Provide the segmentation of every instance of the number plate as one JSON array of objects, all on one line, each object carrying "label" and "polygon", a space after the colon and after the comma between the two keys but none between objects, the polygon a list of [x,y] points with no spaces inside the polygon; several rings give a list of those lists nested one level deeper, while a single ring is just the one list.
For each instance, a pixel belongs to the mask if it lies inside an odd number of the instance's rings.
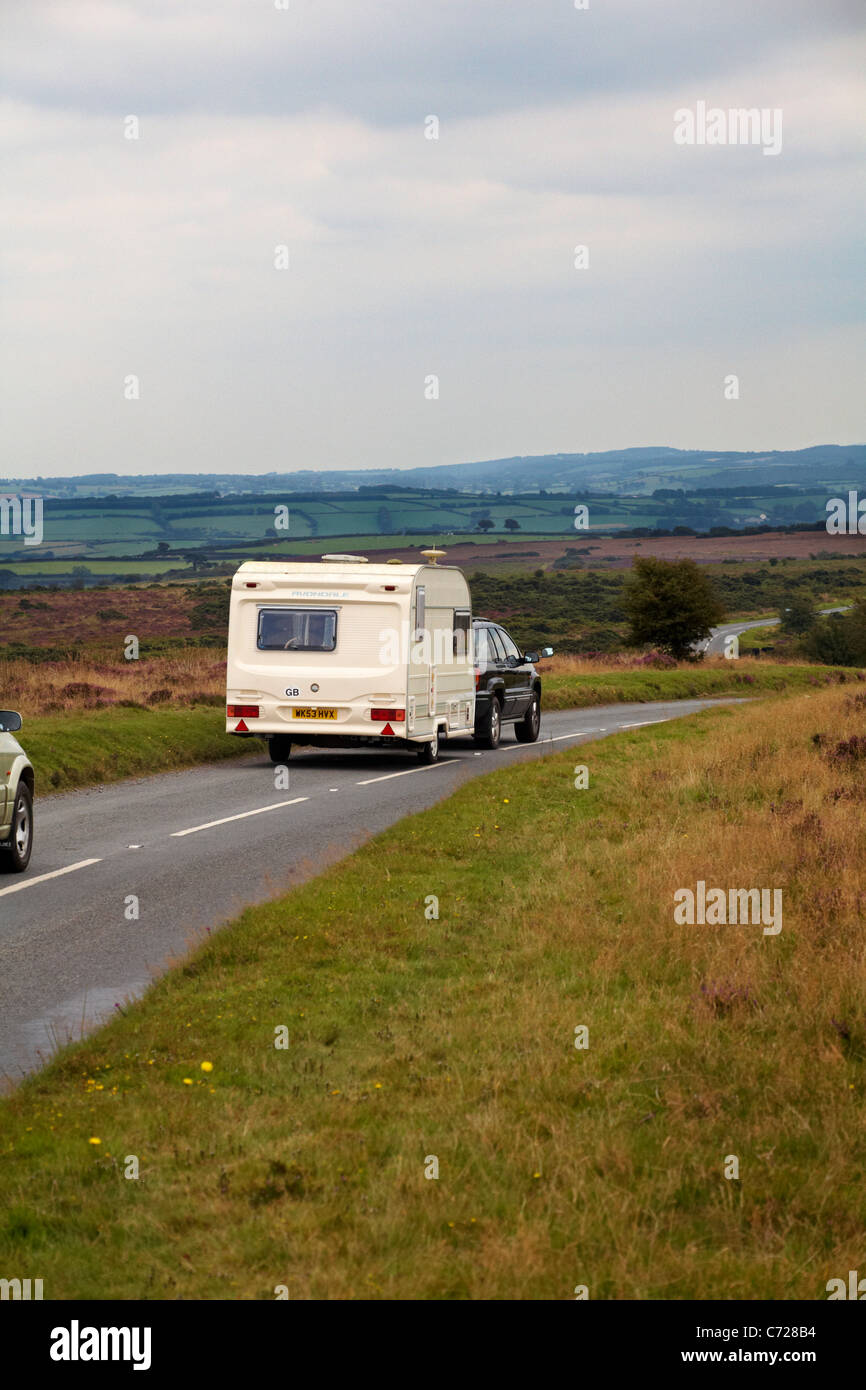
[{"label": "number plate", "polygon": [[337,708],[307,707],[294,707],[292,712],[294,718],[312,719],[336,720],[338,715]]}]

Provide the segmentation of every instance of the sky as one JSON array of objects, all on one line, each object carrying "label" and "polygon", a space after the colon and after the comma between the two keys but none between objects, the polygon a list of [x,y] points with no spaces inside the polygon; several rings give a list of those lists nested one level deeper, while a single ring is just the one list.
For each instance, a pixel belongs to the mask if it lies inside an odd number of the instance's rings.
[{"label": "sky", "polygon": [[[648,445],[747,451],[864,441],[863,233],[866,12],[858,0],[587,0],[326,0],[4,0],[2,12],[0,406],[6,477],[404,467],[530,454],[602,450]],[[759,108],[776,122],[782,148],[765,154],[766,143],[677,143],[674,130],[703,103],[706,109]]]}]

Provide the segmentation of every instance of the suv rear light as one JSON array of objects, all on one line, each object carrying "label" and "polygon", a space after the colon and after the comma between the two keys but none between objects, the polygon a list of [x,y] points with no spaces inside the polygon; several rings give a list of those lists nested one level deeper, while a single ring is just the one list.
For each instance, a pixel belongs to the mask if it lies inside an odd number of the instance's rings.
[{"label": "suv rear light", "polygon": [[227,706],[227,718],[259,718],[259,705],[232,704]]},{"label": "suv rear light", "polygon": [[481,678],[481,672],[480,668],[475,668],[475,686],[476,690],[478,689],[480,684]]},{"label": "suv rear light", "polygon": [[371,718],[374,721],[391,722],[405,722],[405,709],[393,709],[373,708],[371,711]]}]

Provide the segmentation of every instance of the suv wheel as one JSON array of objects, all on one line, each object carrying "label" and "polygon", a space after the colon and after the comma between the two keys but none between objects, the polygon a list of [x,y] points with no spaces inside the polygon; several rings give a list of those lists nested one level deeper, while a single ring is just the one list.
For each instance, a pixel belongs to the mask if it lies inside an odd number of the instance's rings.
[{"label": "suv wheel", "polygon": [[483,747],[493,750],[499,746],[501,735],[501,709],[499,701],[496,697],[491,696],[489,712],[475,728],[475,741]]},{"label": "suv wheel", "polygon": [[12,819],[11,838],[0,850],[0,868],[12,872],[23,872],[27,867],[31,856],[33,836],[32,797],[27,785],[21,782],[16,795]]},{"label": "suv wheel", "polygon": [[522,719],[515,724],[515,735],[518,741],[528,743],[537,741],[540,729],[540,701],[538,691],[533,691],[530,704]]},{"label": "suv wheel", "polygon": [[277,765],[281,765],[287,763],[290,757],[292,744],[291,739],[285,736],[276,735],[268,738],[268,749],[271,762]]},{"label": "suv wheel", "polygon": [[418,757],[421,764],[432,765],[438,760],[439,752],[439,734],[437,730],[430,742],[425,743],[420,746],[418,750]]}]

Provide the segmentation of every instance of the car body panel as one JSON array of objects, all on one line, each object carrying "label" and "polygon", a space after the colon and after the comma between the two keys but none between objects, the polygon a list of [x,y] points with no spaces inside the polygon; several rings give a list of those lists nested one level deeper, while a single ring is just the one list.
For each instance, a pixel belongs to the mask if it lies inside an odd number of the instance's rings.
[{"label": "car body panel", "polygon": [[0,841],[8,839],[11,832],[11,819],[18,787],[22,779],[27,783],[32,791],[34,780],[33,768],[23,749],[12,734],[0,732]]}]

